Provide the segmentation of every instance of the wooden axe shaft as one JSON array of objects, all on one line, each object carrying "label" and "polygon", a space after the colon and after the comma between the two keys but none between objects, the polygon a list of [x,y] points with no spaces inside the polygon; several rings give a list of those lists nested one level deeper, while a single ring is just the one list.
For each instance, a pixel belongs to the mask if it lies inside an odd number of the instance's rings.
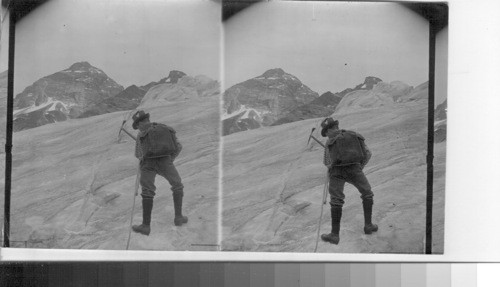
[{"label": "wooden axe shaft", "polygon": [[312,135],[310,135],[310,138],[312,138],[316,141],[323,147],[325,147],[325,145],[320,141]]},{"label": "wooden axe shaft", "polygon": [[121,130],[122,130],[133,139],[136,140],[136,137],[131,134],[126,130],[122,127]]}]

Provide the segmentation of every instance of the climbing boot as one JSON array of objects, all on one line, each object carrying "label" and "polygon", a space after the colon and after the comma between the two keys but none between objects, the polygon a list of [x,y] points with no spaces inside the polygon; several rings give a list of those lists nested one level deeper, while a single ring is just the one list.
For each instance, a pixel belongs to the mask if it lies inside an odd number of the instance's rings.
[{"label": "climbing boot", "polygon": [[143,223],[140,225],[133,225],[132,228],[133,231],[145,235],[149,235],[151,230],[150,228],[151,216],[153,204],[153,198],[143,197],[142,201],[143,213]]},{"label": "climbing boot", "polygon": [[187,217],[182,215],[182,205],[183,193],[173,193],[174,208],[175,214],[174,222],[175,226],[180,226],[188,222],[188,218]]},{"label": "climbing boot", "polygon": [[372,212],[373,200],[363,200],[363,207],[365,224],[364,227],[364,233],[367,234],[378,231],[378,227],[377,225],[372,223],[371,218],[372,220]]},{"label": "climbing boot", "polygon": [[321,235],[321,239],[326,242],[329,242],[333,244],[338,244],[340,239],[339,236],[340,227],[340,223],[342,215],[342,207],[340,206],[332,206],[331,209],[332,226],[332,230],[331,233],[327,234],[323,234]]}]

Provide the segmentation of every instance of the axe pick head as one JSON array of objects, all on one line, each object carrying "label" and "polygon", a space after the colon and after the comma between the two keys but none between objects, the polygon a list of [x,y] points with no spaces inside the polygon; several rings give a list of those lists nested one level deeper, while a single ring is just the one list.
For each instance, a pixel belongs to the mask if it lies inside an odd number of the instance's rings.
[{"label": "axe pick head", "polygon": [[312,134],[316,128],[314,126],[311,131],[310,135],[308,139],[308,143],[306,144],[309,144],[311,137]]},{"label": "axe pick head", "polygon": [[122,124],[119,131],[118,138],[120,135],[122,130],[124,125],[125,125],[126,121],[127,120],[123,120]]}]

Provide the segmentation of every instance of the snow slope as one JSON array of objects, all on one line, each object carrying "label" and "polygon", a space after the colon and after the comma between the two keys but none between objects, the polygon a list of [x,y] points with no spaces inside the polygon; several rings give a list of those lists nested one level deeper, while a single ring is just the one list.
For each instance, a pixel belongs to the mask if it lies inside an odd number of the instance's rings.
[{"label": "snow slope", "polygon": [[[118,138],[119,129],[124,119],[128,118],[125,128],[135,136],[136,132],[131,127],[130,111],[113,113],[82,119],[74,119],[19,132],[14,135],[11,223],[11,241],[21,241],[18,247],[55,248],[109,249],[122,250],[126,248],[129,229],[138,161],[133,154],[135,142],[122,132]],[[184,212],[189,218],[189,223],[181,227],[173,226],[174,212],[170,186],[166,180],[160,177],[156,179],[157,190],[152,215],[152,231],[149,237],[132,233],[129,250],[217,250],[215,246],[204,246],[217,244],[218,192],[219,100],[218,92],[205,93],[207,83],[163,84],[169,87],[153,96],[146,94],[144,101],[138,109],[144,109],[151,114],[151,120],[168,124],[176,129],[179,140],[183,145],[183,150],[175,163],[185,185]],[[142,218],[141,196],[136,196],[133,224],[141,223]],[[186,93],[186,97],[177,96],[180,89]],[[219,85],[214,80],[210,85]]]},{"label": "snow slope", "polygon": [[[321,138],[319,125],[322,119],[318,118],[232,134],[223,138],[223,233],[222,250],[243,251],[314,252],[326,173],[326,168],[322,165],[323,148],[312,139],[306,144],[311,130],[315,126],[314,136],[324,142],[325,138]],[[319,241],[318,252],[365,253],[424,253],[427,134],[427,83],[413,88],[399,82],[390,84],[381,82],[371,91],[356,91],[346,95],[332,115],[341,122],[339,127],[356,131],[365,136],[366,142],[374,155],[364,170],[375,194],[373,221],[379,225],[379,231],[371,235],[363,234],[363,213],[358,191],[350,183],[345,186],[346,202],[343,211],[339,246]],[[433,253],[443,253],[444,215],[444,180],[445,144],[441,143],[436,146],[435,156],[434,225]],[[331,228],[330,210],[328,202],[324,207],[321,233],[329,233]]]}]

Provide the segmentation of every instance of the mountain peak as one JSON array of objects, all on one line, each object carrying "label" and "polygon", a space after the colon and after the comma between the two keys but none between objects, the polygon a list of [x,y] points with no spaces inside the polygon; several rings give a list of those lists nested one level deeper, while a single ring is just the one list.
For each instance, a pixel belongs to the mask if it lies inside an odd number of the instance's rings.
[{"label": "mountain peak", "polygon": [[262,76],[266,78],[273,77],[280,77],[284,75],[285,73],[283,69],[279,68],[273,68],[275,69],[271,69],[265,72]]},{"label": "mountain peak", "polygon": [[173,71],[170,71],[168,76],[165,80],[165,82],[168,78],[170,81],[170,83],[177,83],[179,79],[187,75],[184,72],[176,70],[171,70]]},{"label": "mountain peak", "polygon": [[[260,76],[248,80],[230,87],[224,94],[224,110],[223,135],[227,135],[232,133],[271,125],[291,110],[310,102],[319,97],[318,93],[313,91],[293,75],[286,73],[282,68],[275,68],[266,71]],[[256,116],[249,116],[254,113]]]},{"label": "mountain peak", "polygon": [[169,76],[172,75],[185,75],[187,74],[183,72],[178,70],[172,70],[169,72]]},{"label": "mountain peak", "polygon": [[380,78],[372,76],[367,76],[369,77],[366,77],[363,84],[365,85],[366,89],[367,89],[371,90],[377,83],[383,81]]},{"label": "mountain peak", "polygon": [[332,93],[333,92],[328,91],[324,93],[319,97],[332,97],[336,95]]},{"label": "mountain peak", "polygon": [[73,71],[78,70],[82,70],[91,68],[92,66],[91,64],[85,61],[81,61],[83,62],[78,62],[71,65],[69,69]]},{"label": "mountain peak", "polygon": [[[101,70],[92,66],[87,62],[76,62],[66,69],[44,77],[38,80],[15,96],[14,104],[14,108],[21,111],[17,113],[14,122],[14,131],[33,128],[58,121],[62,121],[72,118],[78,118],[89,108],[109,98],[113,97],[123,91],[123,87],[110,78]],[[59,110],[55,118],[51,111],[60,103],[65,108]]]}]

